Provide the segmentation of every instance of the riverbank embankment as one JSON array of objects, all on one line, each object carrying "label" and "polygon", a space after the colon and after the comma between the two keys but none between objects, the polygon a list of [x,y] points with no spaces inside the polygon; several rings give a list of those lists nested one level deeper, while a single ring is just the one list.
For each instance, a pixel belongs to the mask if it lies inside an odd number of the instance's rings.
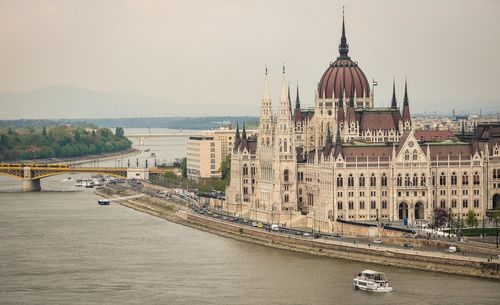
[{"label": "riverbank embankment", "polygon": [[[400,249],[357,244],[340,240],[315,239],[308,237],[291,235],[284,232],[278,233],[266,231],[262,229],[224,221],[193,213],[187,208],[179,205],[171,200],[144,195],[144,197],[127,200],[119,200],[120,204],[151,215],[163,218],[167,220],[223,236],[239,240],[281,249],[360,262],[394,266],[405,268],[471,276],[500,280],[500,264],[496,261],[488,261],[484,258],[474,257],[467,257],[455,254],[407,249]],[[114,189],[107,187],[103,187],[96,190],[97,194],[110,199],[139,194],[131,189]]]}]

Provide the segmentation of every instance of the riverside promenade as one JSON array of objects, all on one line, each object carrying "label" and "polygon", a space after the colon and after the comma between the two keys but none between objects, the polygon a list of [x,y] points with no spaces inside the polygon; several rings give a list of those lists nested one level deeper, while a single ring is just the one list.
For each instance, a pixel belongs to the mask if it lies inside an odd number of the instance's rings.
[{"label": "riverside promenade", "polygon": [[[281,249],[360,262],[394,266],[405,268],[487,278],[500,280],[500,261],[496,258],[491,261],[483,255],[469,251],[466,256],[461,253],[454,254],[423,248],[404,249],[391,244],[377,245],[322,237],[317,239],[312,237],[298,236],[285,231],[273,232],[243,224],[231,222],[196,213],[191,210],[188,206],[182,203],[180,198],[164,198],[157,192],[166,189],[153,185],[143,184],[140,191],[126,185],[120,186],[107,186],[96,190],[97,194],[110,199],[135,195],[142,193],[148,195],[141,198],[117,201],[122,205],[177,223],[189,226],[223,236],[239,240]],[[413,238],[407,241],[412,242]]]}]

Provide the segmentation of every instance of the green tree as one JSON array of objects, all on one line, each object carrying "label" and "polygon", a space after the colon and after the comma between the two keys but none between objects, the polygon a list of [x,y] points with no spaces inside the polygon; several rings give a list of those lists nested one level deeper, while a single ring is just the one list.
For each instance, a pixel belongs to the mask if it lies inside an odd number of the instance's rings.
[{"label": "green tree", "polygon": [[80,142],[81,138],[81,135],[79,130],[75,130],[74,135],[75,142],[78,142],[76,143]]},{"label": "green tree", "polygon": [[467,215],[466,220],[466,224],[470,227],[474,227],[478,225],[478,220],[475,213],[472,209],[469,209]]},{"label": "green tree", "polygon": [[436,229],[444,227],[447,222],[448,222],[449,218],[449,214],[447,210],[446,209],[436,208],[433,212],[431,224],[431,227]]},{"label": "green tree", "polygon": [[116,127],[115,134],[115,136],[120,138],[124,137],[124,132],[123,128],[119,127]]},{"label": "green tree", "polygon": [[181,174],[182,172],[182,177],[187,178],[187,159],[188,158],[184,157],[181,162],[180,164]]},{"label": "green tree", "polygon": [[47,136],[47,133],[46,126],[43,126],[42,132],[42,136],[45,137]]},{"label": "green tree", "polygon": [[226,180],[229,182],[230,177],[231,163],[231,155],[227,155],[221,163],[219,171],[221,172],[221,176],[222,180]]}]

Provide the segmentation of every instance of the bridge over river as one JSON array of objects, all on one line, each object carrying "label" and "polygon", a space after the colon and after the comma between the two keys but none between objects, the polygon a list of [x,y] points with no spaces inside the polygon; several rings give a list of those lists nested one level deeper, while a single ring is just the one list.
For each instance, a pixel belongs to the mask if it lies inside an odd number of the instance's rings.
[{"label": "bridge over river", "polygon": [[155,167],[151,168],[111,167],[81,167],[71,166],[67,164],[14,164],[0,163],[0,174],[22,179],[23,183],[23,191],[40,191],[41,187],[40,180],[44,178],[56,175],[71,173],[89,173],[107,175],[113,176],[119,178],[130,179],[149,180],[150,177],[156,175],[163,175],[167,172],[173,171],[173,168],[159,168]]}]

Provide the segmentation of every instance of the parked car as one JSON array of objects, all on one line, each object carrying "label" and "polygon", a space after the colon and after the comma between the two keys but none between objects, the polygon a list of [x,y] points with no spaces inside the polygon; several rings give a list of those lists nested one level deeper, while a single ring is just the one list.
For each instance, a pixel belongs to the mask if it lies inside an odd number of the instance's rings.
[{"label": "parked car", "polygon": [[271,226],[271,230],[274,231],[279,231],[279,226],[276,224],[272,224]]},{"label": "parked car", "polygon": [[303,234],[302,235],[307,237],[311,236],[311,234],[307,232],[303,232]]},{"label": "parked car", "polygon": [[254,222],[251,223],[252,227],[257,227],[258,225],[258,223],[254,221]]},{"label": "parked car", "polygon": [[375,244],[382,244],[382,240],[380,239],[376,239],[372,242]]},{"label": "parked car", "polygon": [[262,222],[259,222],[257,225],[258,228],[263,228],[264,226]]},{"label": "parked car", "polygon": [[456,246],[449,246],[449,249],[448,247],[447,252],[452,253],[458,252],[457,251],[457,250]]},{"label": "parked car", "polygon": [[405,248],[413,248],[414,246],[410,243],[404,243],[403,246]]},{"label": "parked car", "polygon": [[319,239],[317,238],[321,238],[321,234],[319,233],[314,233],[314,238]]}]

